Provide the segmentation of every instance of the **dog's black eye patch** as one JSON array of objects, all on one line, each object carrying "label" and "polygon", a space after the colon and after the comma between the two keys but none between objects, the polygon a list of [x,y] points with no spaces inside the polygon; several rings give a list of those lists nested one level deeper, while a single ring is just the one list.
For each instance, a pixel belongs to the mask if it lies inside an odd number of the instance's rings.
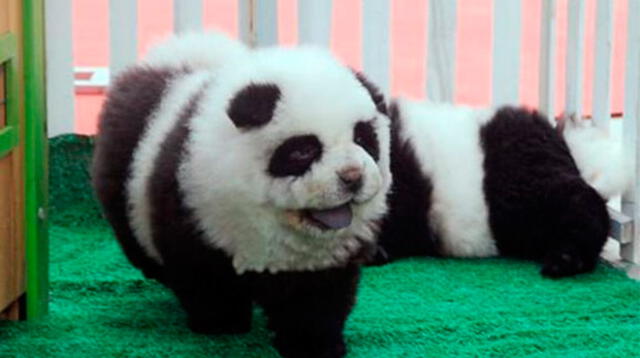
[{"label": "dog's black eye patch", "polygon": [[237,128],[247,129],[259,127],[271,121],[277,103],[281,96],[281,92],[278,86],[274,84],[250,84],[242,89],[233,97],[227,110],[227,114]]},{"label": "dog's black eye patch", "polygon": [[379,161],[379,144],[376,132],[370,120],[366,122],[362,121],[358,122],[354,128],[354,142],[358,145],[362,147],[375,161]]},{"label": "dog's black eye patch", "polygon": [[302,135],[289,138],[282,143],[274,152],[270,160],[268,171],[273,177],[299,176],[308,171],[312,164],[321,158],[323,149],[322,144],[316,136],[312,135]]}]

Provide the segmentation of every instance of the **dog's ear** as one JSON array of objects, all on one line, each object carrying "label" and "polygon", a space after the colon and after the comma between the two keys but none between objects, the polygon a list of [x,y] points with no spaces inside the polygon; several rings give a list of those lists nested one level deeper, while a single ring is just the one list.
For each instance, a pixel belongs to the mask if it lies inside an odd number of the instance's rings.
[{"label": "dog's ear", "polygon": [[568,118],[567,114],[564,111],[560,116],[556,118],[556,127],[555,127],[558,133],[562,135],[565,129]]},{"label": "dog's ear", "polygon": [[383,114],[387,115],[388,111],[386,101],[384,96],[377,86],[367,79],[365,75],[358,71],[351,69],[356,78],[367,91],[370,95],[378,111]]}]

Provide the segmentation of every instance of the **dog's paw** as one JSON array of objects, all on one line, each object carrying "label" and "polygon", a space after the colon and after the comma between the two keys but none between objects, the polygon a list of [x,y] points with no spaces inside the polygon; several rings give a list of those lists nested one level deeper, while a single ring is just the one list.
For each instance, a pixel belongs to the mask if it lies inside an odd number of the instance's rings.
[{"label": "dog's paw", "polygon": [[585,260],[576,253],[565,251],[551,252],[544,258],[541,270],[541,275],[551,278],[558,278],[570,276],[592,270],[594,265],[585,263]]},{"label": "dog's paw", "polygon": [[339,342],[325,347],[315,347],[309,346],[303,347],[292,345],[280,345],[276,344],[276,348],[283,358],[343,358],[346,354],[346,348],[343,342]]},{"label": "dog's paw", "polygon": [[195,318],[191,317],[188,321],[188,326],[194,333],[210,335],[229,334],[240,334],[249,332],[251,328],[251,323],[246,321],[240,320],[228,322],[221,322],[216,320]]},{"label": "dog's paw", "polygon": [[367,259],[364,263],[368,266],[381,266],[389,263],[393,260],[391,258],[384,248],[378,245],[373,253],[369,255]]}]

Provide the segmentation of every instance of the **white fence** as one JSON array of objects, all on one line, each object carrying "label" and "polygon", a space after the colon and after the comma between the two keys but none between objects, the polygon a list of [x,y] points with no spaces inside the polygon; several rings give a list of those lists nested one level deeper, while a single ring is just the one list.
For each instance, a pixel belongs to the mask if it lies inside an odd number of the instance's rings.
[{"label": "white fence", "polygon": [[[613,235],[621,244],[621,254],[623,259],[640,264],[640,209],[636,203],[640,203],[640,159],[640,145],[637,145],[640,132],[640,0],[628,0],[628,26],[625,76],[624,131],[625,155],[629,155],[635,165],[635,188],[624,195],[622,202],[622,214],[612,210],[614,220]],[[585,5],[584,0],[568,0],[566,75],[566,88],[556,89],[555,47],[557,37],[556,0],[541,0],[542,14],[540,38],[539,107],[542,112],[553,115],[556,111],[554,100],[556,90],[564,90],[566,97],[565,113],[581,116],[584,63]],[[46,3],[49,135],[73,132],[73,84],[74,78],[71,49],[71,0],[48,0]],[[492,103],[498,105],[519,102],[522,7],[522,0],[494,0],[492,92]],[[428,57],[426,61],[426,95],[432,101],[452,101],[455,93],[455,53],[457,0],[428,0],[428,20],[427,37]],[[389,94],[390,82],[390,18],[391,0],[362,0],[362,44],[363,68],[370,78]],[[611,108],[611,68],[614,0],[597,0],[593,106],[593,119],[598,126],[608,130]],[[137,55],[137,0],[110,0],[110,64],[113,72],[134,61]],[[277,44],[278,39],[277,0],[239,0],[239,31],[241,39],[254,46]],[[332,8],[332,0],[298,0],[298,42],[329,46]],[[177,32],[202,29],[203,0],[174,0],[174,27]],[[92,86],[106,86],[108,73],[89,70],[86,75],[98,77],[76,80]]]}]

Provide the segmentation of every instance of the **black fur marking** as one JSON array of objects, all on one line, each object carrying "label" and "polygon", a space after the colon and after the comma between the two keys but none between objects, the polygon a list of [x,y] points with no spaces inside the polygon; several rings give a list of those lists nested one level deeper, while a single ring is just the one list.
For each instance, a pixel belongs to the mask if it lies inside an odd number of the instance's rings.
[{"label": "black fur marking", "polygon": [[144,130],[150,116],[157,107],[168,83],[180,71],[136,67],[122,73],[113,83],[101,112],[92,168],[92,177],[93,185],[106,217],[112,226],[120,244],[131,263],[142,270],[147,277],[158,277],[160,273],[159,266],[147,256],[134,237],[127,218],[126,182],[134,150]]},{"label": "black fur marking", "polygon": [[502,255],[534,259],[543,262],[542,273],[547,276],[558,277],[571,275],[592,270],[596,266],[600,252],[606,240],[609,229],[609,218],[605,201],[582,179],[565,142],[544,117],[535,112],[507,107],[500,110],[481,130],[481,142],[485,155],[484,168],[485,172],[484,189],[489,208],[489,221],[498,249]]},{"label": "black fur marking", "polygon": [[312,164],[321,158],[323,149],[322,144],[315,135],[303,135],[288,138],[280,144],[271,157],[268,169],[268,173],[275,177],[300,176],[309,170]]},{"label": "black fur marking", "polygon": [[183,110],[176,126],[162,144],[149,182],[148,193],[152,210],[151,216],[153,239],[163,258],[165,274],[164,283],[173,290],[187,313],[190,329],[200,333],[239,333],[248,331],[251,326],[252,308],[247,282],[236,275],[229,258],[222,251],[213,249],[204,243],[203,234],[197,227],[194,213],[183,202],[177,174],[185,152],[185,146],[189,133],[188,123],[194,112],[201,93],[194,96]]},{"label": "black fur marking", "polygon": [[352,262],[341,267],[310,272],[256,273],[236,274],[229,255],[205,243],[194,213],[184,202],[177,172],[186,155],[185,145],[189,136],[189,121],[197,105],[197,95],[184,108],[176,125],[162,144],[149,182],[148,193],[152,209],[151,216],[153,240],[163,259],[162,267],[146,256],[133,236],[127,222],[127,212],[124,188],[133,151],[146,124],[146,119],[158,103],[171,74],[137,68],[116,84],[105,106],[94,170],[96,189],[125,252],[135,265],[170,288],[176,295],[187,313],[189,325],[193,331],[204,333],[240,333],[250,329],[252,314],[252,303],[257,302],[263,306],[271,328],[275,331],[275,346],[284,357],[342,357],[346,353],[342,333],[346,319],[354,303],[359,273],[360,255],[352,257]]},{"label": "black fur marking", "polygon": [[370,81],[366,77],[363,73],[353,70],[352,70],[357,79],[361,84],[368,92],[378,111],[379,112],[386,115],[388,113],[386,101],[384,95],[380,91],[377,86],[376,86]]},{"label": "black fur marking", "polygon": [[226,113],[237,127],[243,129],[257,128],[271,121],[277,104],[281,96],[281,92],[278,86],[274,84],[250,84],[238,92],[231,101]]},{"label": "black fur marking", "polygon": [[363,148],[375,161],[379,161],[379,155],[380,151],[378,138],[374,127],[371,122],[361,122],[363,121],[357,123],[354,129],[354,142]]},{"label": "black fur marking", "polygon": [[269,322],[269,326],[275,333],[274,344],[283,357],[341,357],[346,353],[342,335],[345,321],[354,303],[359,275],[358,265],[350,264],[345,267],[311,272],[256,273],[236,274],[229,257],[223,252],[204,244],[202,233],[197,229],[192,211],[183,204],[177,174],[188,133],[188,118],[192,110],[189,106],[185,111],[178,125],[163,145],[150,186],[153,211],[154,238],[165,261],[165,284],[173,290],[187,313],[190,328],[196,332],[209,334],[246,332],[250,329],[253,300],[263,306]]},{"label": "black fur marking", "polygon": [[373,264],[379,264],[403,257],[423,255],[437,255],[437,239],[431,229],[428,219],[428,212],[431,205],[432,185],[429,179],[421,174],[421,167],[410,142],[401,138],[402,115],[399,110],[397,104],[393,103],[390,107],[391,131],[391,170],[393,178],[393,184],[387,199],[389,210],[382,222],[379,237],[379,252],[374,260]]},{"label": "black fur marking", "polygon": [[282,356],[286,358],[313,357],[343,357],[346,352],[342,334],[345,322],[355,302],[357,287],[360,275],[359,265],[351,263],[342,268],[337,268],[313,272],[293,272],[273,274],[255,274],[256,301],[263,307],[268,320],[268,326],[276,332],[274,344]]}]

